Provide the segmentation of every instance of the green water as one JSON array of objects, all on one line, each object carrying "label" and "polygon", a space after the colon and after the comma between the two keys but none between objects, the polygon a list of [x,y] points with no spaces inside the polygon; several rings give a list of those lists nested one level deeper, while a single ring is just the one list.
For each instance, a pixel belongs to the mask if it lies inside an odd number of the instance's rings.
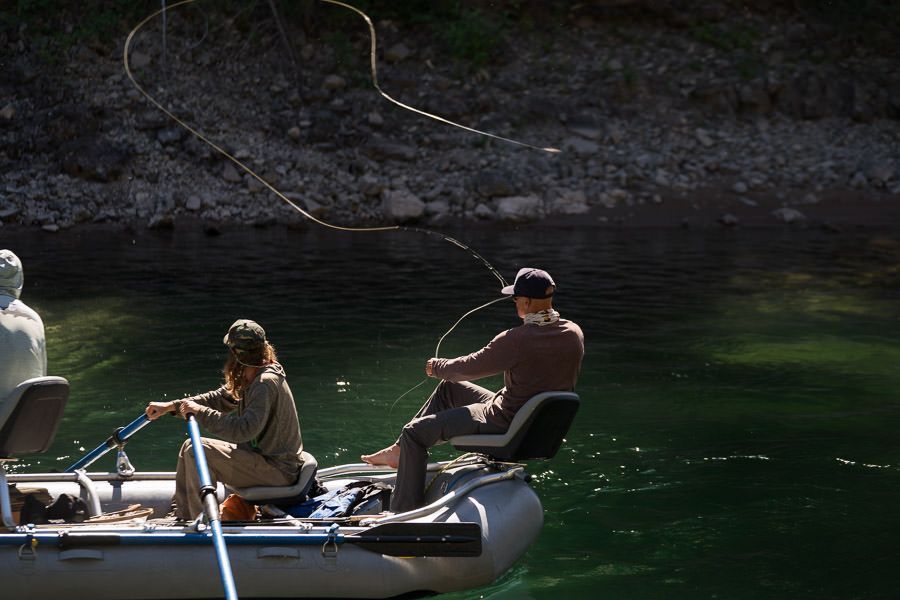
[{"label": "green water", "polygon": [[[584,328],[587,352],[578,389],[584,404],[561,451],[550,461],[529,464],[546,514],[542,537],[506,576],[489,587],[446,598],[891,598],[898,584],[900,466],[900,235],[868,233],[825,234],[795,231],[553,231],[456,232],[510,278],[523,265],[543,266],[558,282],[557,308]],[[306,447],[326,466],[348,462],[389,442],[429,389],[424,386],[391,405],[418,381],[440,335],[466,311],[497,296],[498,281],[485,268],[450,244],[410,233],[350,234],[270,228],[211,237],[195,234],[10,233],[0,230],[0,246],[15,249],[27,268],[24,300],[43,314],[48,335],[50,370],[71,380],[72,398],[51,451],[25,460],[19,470],[61,469],[140,413],[148,401],[204,391],[217,385],[223,355],[222,334],[236,317],[262,322],[278,349],[297,399]],[[167,418],[145,429],[128,445],[131,460],[141,470],[171,470],[184,432],[181,422]],[[498,303],[470,317],[443,343],[443,356],[477,350],[498,331],[517,324],[511,303]],[[453,455],[444,447],[433,454],[437,460]]]}]

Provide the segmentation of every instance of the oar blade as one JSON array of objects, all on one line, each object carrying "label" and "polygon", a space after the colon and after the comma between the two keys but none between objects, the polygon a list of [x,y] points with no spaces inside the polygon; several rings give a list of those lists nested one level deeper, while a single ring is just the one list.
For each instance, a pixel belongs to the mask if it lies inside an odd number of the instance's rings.
[{"label": "oar blade", "polygon": [[345,543],[353,543],[367,550],[391,556],[440,557],[476,557],[481,555],[482,551],[481,527],[476,523],[443,523],[397,522],[379,525],[358,534],[350,535],[345,538]]}]

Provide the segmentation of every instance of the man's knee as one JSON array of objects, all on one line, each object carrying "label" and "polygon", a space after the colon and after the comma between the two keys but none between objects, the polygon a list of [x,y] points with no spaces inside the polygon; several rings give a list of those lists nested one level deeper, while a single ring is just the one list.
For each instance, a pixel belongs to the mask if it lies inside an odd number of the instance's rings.
[{"label": "man's knee", "polygon": [[426,425],[425,419],[414,419],[405,425],[402,429],[399,439],[401,450],[406,446],[411,444],[422,447],[428,447],[429,445],[423,438],[424,429]]},{"label": "man's knee", "polygon": [[444,380],[442,380],[438,385],[434,393],[444,396],[452,394],[455,390],[466,387],[463,383]]}]

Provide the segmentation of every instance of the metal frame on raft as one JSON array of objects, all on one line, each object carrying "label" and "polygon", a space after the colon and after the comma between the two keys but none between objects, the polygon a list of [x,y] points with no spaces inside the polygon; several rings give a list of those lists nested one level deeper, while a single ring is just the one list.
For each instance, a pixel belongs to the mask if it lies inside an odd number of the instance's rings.
[{"label": "metal frame on raft", "polygon": [[[279,546],[281,552],[299,552],[301,547],[317,547],[324,558],[336,558],[342,547],[355,547],[368,552],[396,557],[478,557],[482,555],[483,534],[480,523],[469,522],[417,521],[413,520],[442,514],[478,488],[500,482],[527,478],[523,465],[494,463],[475,456],[470,462],[448,461],[428,464],[428,472],[439,474],[455,463],[472,467],[473,477],[426,506],[406,513],[362,520],[354,523],[325,523],[293,518],[237,525],[222,525],[218,533],[222,547]],[[0,547],[17,547],[20,559],[36,558],[41,547],[55,549],[67,557],[101,557],[105,547],[170,547],[217,546],[216,535],[201,519],[186,526],[166,523],[122,523],[117,525],[100,523],[64,524],[52,526],[17,525],[12,533],[0,533]],[[99,498],[92,484],[96,481],[171,481],[175,474],[162,472],[135,473],[133,477],[124,478],[116,473],[80,473],[32,474],[16,474],[9,477],[16,482],[75,482],[92,491],[94,500]],[[334,481],[352,473],[375,475],[387,473],[394,470],[363,464],[349,464],[323,469],[321,479]],[[500,467],[503,471],[480,474],[474,472],[485,467]],[[236,598],[233,579],[230,593],[225,594],[226,598]]]},{"label": "metal frame on raft", "polygon": [[[86,498],[91,516],[97,516],[103,513],[100,507],[100,495],[96,488],[95,482],[152,481],[174,481],[175,472],[137,472],[127,477],[111,472],[100,472],[88,473],[80,470],[72,473],[27,473],[7,474],[5,478],[11,483],[78,483]],[[360,522],[369,525],[398,522],[425,517],[441,509],[448,508],[475,489],[486,485],[516,478],[527,479],[527,475],[522,464],[510,464],[502,472],[484,474],[467,482],[457,489],[451,490],[430,504],[408,512],[382,517],[374,517]],[[334,479],[342,475],[390,473],[392,469],[359,463],[324,468],[317,473],[322,480]],[[454,461],[443,461],[428,464],[427,469],[428,473],[444,471]],[[290,517],[291,523],[304,522],[301,518]],[[499,464],[491,461],[477,463],[484,465]],[[80,524],[66,524],[65,526],[76,526]],[[15,525],[15,530],[25,526]]]}]

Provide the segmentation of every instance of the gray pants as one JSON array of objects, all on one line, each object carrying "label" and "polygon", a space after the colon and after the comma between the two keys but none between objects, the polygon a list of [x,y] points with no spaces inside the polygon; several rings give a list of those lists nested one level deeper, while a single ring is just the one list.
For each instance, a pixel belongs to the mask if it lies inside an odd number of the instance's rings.
[{"label": "gray pants", "polygon": [[[289,475],[269,464],[261,454],[239,447],[235,444],[208,438],[201,438],[211,480],[213,487],[219,481],[234,487],[269,486],[283,486],[292,485],[296,480],[296,475]],[[176,517],[182,519],[193,519],[204,510],[199,494],[200,486],[191,440],[186,440],[179,453],[176,471],[176,486],[175,495]]]},{"label": "gray pants", "polygon": [[494,392],[467,382],[454,382],[442,381],[431,396],[408,424],[403,429],[397,441],[400,447],[400,458],[395,487],[391,501],[391,511],[404,512],[419,507],[424,503],[424,489],[428,455],[428,448],[458,435],[503,433],[506,428],[486,421],[485,414],[487,403],[495,396]]}]

